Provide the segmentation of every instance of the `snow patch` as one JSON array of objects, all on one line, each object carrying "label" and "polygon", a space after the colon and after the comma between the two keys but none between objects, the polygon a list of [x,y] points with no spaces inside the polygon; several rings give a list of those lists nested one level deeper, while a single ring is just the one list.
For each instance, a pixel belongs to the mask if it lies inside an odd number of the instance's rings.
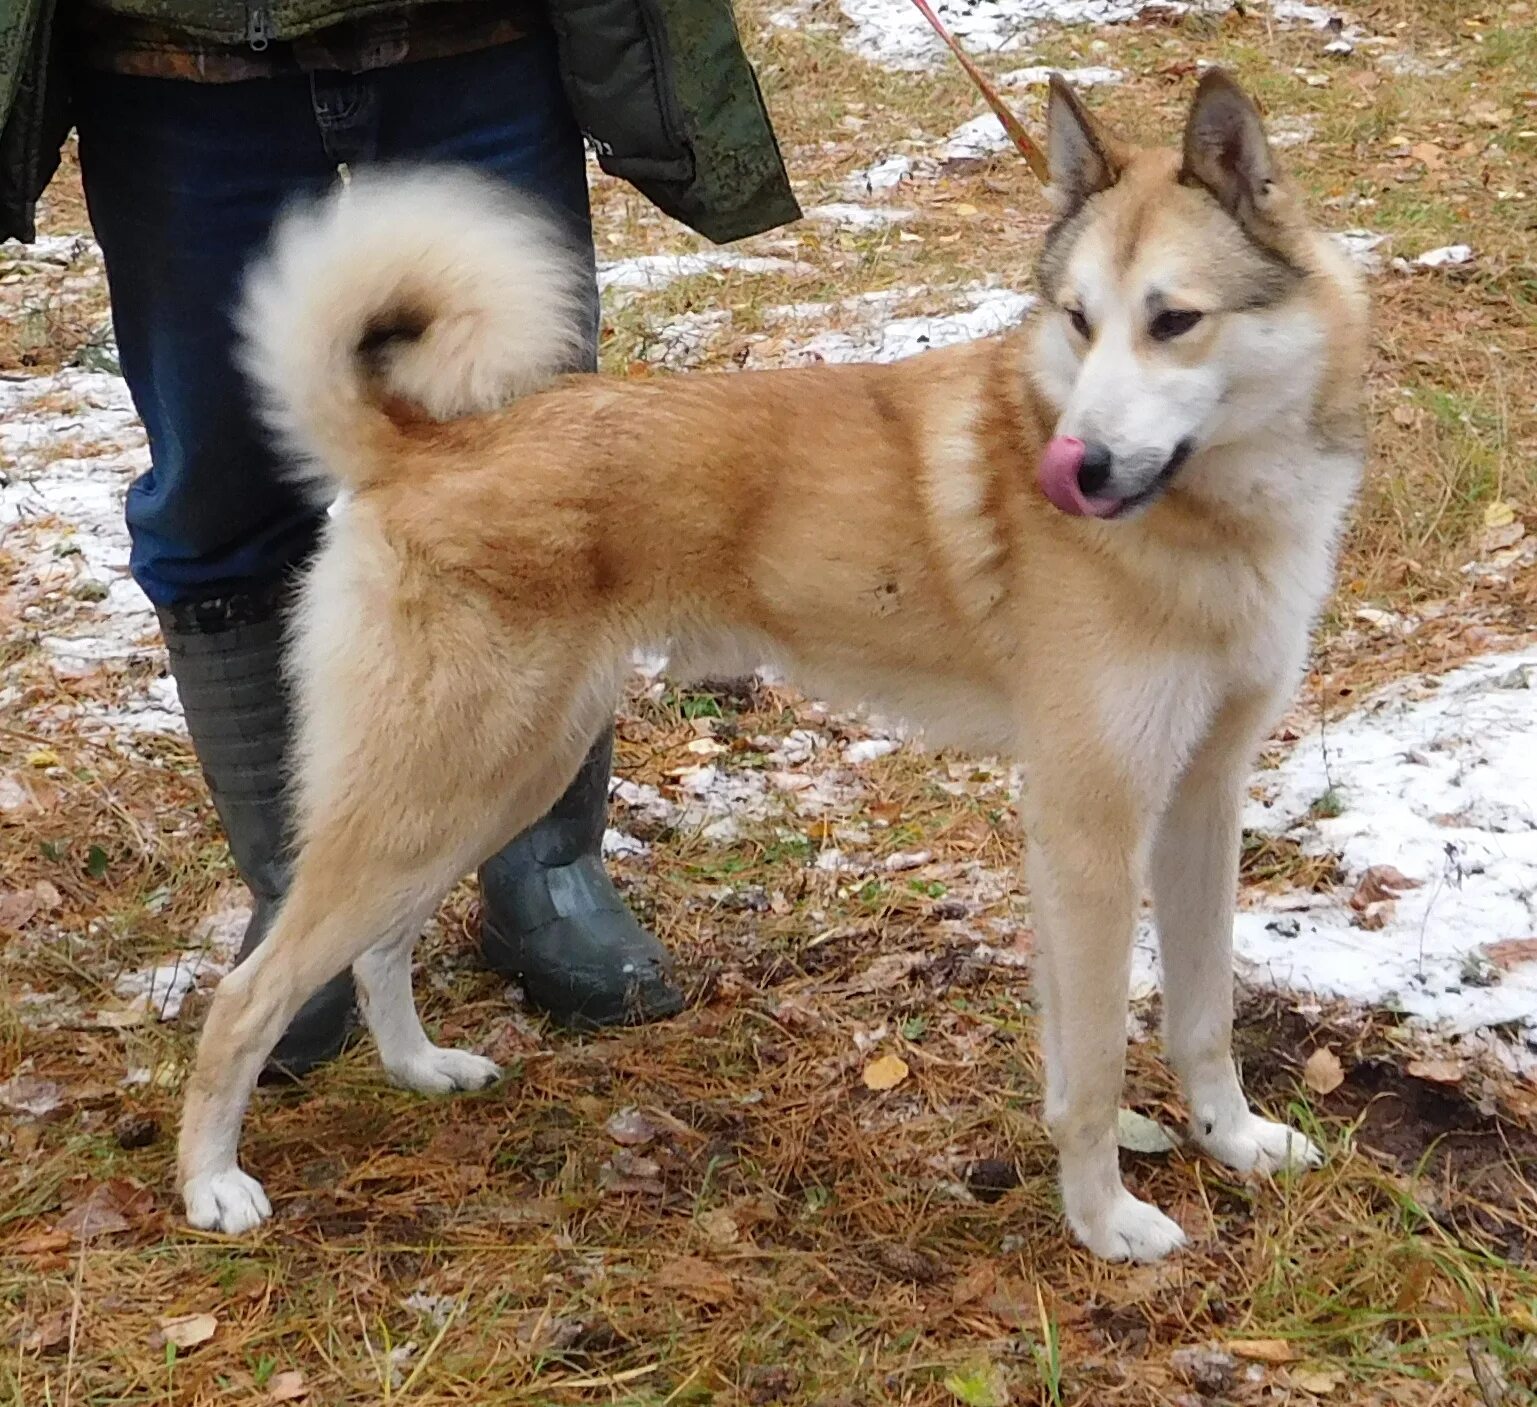
[{"label": "snow patch", "polygon": [[862,169],[846,179],[843,184],[844,194],[854,200],[894,190],[905,180],[910,178],[913,168],[912,160],[907,156],[898,154],[887,157],[867,168]]},{"label": "snow patch", "polygon": [[869,229],[902,222],[913,218],[914,211],[895,207],[872,207],[852,202],[836,202],[809,208],[804,213],[804,217],[813,222],[851,229]]},{"label": "snow patch", "polygon": [[116,994],[131,1002],[147,1005],[154,1020],[169,1022],[177,1018],[187,998],[196,990],[209,988],[232,967],[250,915],[249,905],[238,901],[225,901],[200,921],[194,946],[174,956],[169,961],[122,975],[115,983]]},{"label": "snow patch", "polygon": [[996,81],[1002,86],[1011,87],[1043,86],[1049,83],[1053,73],[1059,73],[1074,87],[1085,88],[1118,84],[1123,81],[1125,74],[1120,70],[1104,66],[1089,66],[1067,69],[1054,69],[1048,66],[1031,66],[1005,72]]},{"label": "snow patch", "polygon": [[1271,145],[1280,149],[1301,145],[1315,138],[1317,129],[1316,122],[1310,115],[1292,115],[1266,120],[1266,135]]},{"label": "snow patch", "polygon": [[1429,59],[1409,53],[1390,50],[1376,56],[1375,62],[1386,71],[1396,76],[1425,78],[1451,75],[1461,70],[1462,64],[1454,58]]},{"label": "snow patch", "polygon": [[[1231,0],[1079,0],[963,0],[960,4],[939,0],[936,12],[963,46],[972,53],[1011,52],[1022,47],[1049,25],[1100,25],[1132,22],[1144,13],[1175,14],[1227,11]],[[863,58],[890,68],[921,71],[946,60],[949,54],[940,40],[906,0],[841,0],[842,11],[852,28],[844,43]],[[1267,11],[1278,22],[1321,27],[1334,13],[1315,5],[1276,0]]]},{"label": "snow patch", "polygon": [[970,306],[948,314],[903,318],[851,331],[820,332],[801,345],[792,360],[804,362],[894,362],[927,350],[961,343],[1004,332],[1021,323],[1036,304],[1035,296],[1006,289],[962,289],[961,296]]},{"label": "snow patch", "polygon": [[[979,285],[949,289],[958,306],[950,313],[899,318],[892,315],[902,302],[937,291],[917,287],[869,292],[828,303],[810,302],[762,308],[758,318],[764,330],[744,337],[750,365],[755,368],[823,362],[892,362],[927,350],[1004,332],[1020,323],[1035,306],[1035,295]],[[709,357],[717,340],[730,332],[734,324],[729,310],[682,314],[649,329],[645,359],[678,371],[699,365]],[[800,323],[823,327],[803,340],[793,340],[786,334]]]},{"label": "snow patch", "polygon": [[679,280],[704,274],[732,271],[753,275],[774,274],[806,275],[815,271],[805,263],[776,256],[749,256],[726,250],[693,253],[645,255],[597,263],[597,281],[600,292],[613,305],[639,293],[653,292]]},{"label": "snow patch", "polygon": [[[1521,1064],[1537,1068],[1537,962],[1520,963],[1504,974],[1484,960],[1485,944],[1537,935],[1537,651],[1489,657],[1438,679],[1413,679],[1395,684],[1349,716],[1298,741],[1279,768],[1260,778],[1261,799],[1249,805],[1245,825],[1297,841],[1306,852],[1338,854],[1347,879],[1338,893],[1263,897],[1237,918],[1236,943],[1240,964],[1252,979],[1280,988],[1398,1009],[1447,1035],[1463,1035],[1497,1026],[1518,1033],[1508,1052]],[[1388,864],[1418,883],[1382,909],[1383,927],[1368,932],[1347,900],[1368,868]]]},{"label": "snow patch", "polygon": [[1333,234],[1332,239],[1367,273],[1379,273],[1383,264],[1382,256],[1376,250],[1388,239],[1386,235],[1363,229],[1350,229]]},{"label": "snow patch", "polygon": [[1415,266],[1426,268],[1437,268],[1457,266],[1470,263],[1475,255],[1470,245],[1464,244],[1454,244],[1428,250],[1418,256],[1412,261]]},{"label": "snow patch", "polygon": [[962,160],[987,156],[1012,147],[1012,142],[997,116],[989,112],[964,122],[948,136],[936,152],[941,161]]},{"label": "snow patch", "polygon": [[845,758],[851,765],[861,765],[889,755],[899,750],[902,744],[899,740],[888,738],[871,738],[850,742],[845,749]]},{"label": "snow patch", "polygon": [[626,832],[611,827],[604,830],[601,842],[601,854],[605,859],[628,858],[642,858],[650,854],[650,847],[645,842]]},{"label": "snow patch", "polygon": [[[161,647],[153,609],[128,574],[129,542],[122,505],[129,484],[150,465],[145,440],[124,381],[110,374],[73,369],[50,375],[0,382],[0,457],[14,466],[0,489],[0,541],[20,564],[15,576],[24,619],[34,624],[60,675],[79,675],[105,666],[160,665]],[[141,671],[149,682],[108,710],[90,704],[87,723],[136,731],[181,732],[182,722],[174,685],[154,668]]]}]

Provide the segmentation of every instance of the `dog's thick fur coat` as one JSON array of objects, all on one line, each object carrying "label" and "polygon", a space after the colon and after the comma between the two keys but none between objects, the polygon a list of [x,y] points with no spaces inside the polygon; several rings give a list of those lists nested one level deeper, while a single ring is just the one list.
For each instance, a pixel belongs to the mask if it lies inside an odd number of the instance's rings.
[{"label": "dog's thick fur coat", "polygon": [[[1163,953],[1167,1050],[1185,1083],[1195,1143],[1241,1171],[1317,1161],[1306,1138],[1249,1111],[1231,1058],[1231,929],[1244,781],[1256,747],[1297,682],[1362,459],[1360,404],[1366,309],[1357,277],[1276,170],[1252,103],[1216,72],[1200,85],[1179,152],[1123,147],[1057,82],[1051,92],[1049,149],[1058,214],[1041,261],[1042,309],[1029,329],[897,364],[620,381],[560,374],[575,352],[575,268],[537,214],[471,177],[441,172],[368,178],[284,224],[245,305],[250,365],[275,428],[310,472],[351,491],[303,588],[292,667],[302,733],[295,781],[300,830],[291,892],[267,941],[219,986],[188,1092],[179,1173],[193,1224],[242,1232],[271,1211],[259,1184],[237,1168],[238,1129],[264,1056],[308,994],[352,963],[367,1020],[390,1076],[422,1091],[475,1087],[497,1077],[489,1060],[432,1045],[413,1008],[409,958],[419,929],[451,884],[556,799],[616,701],[634,649],[661,643],[701,670],[767,660],[816,692],[904,714],[948,742],[1021,760],[1047,1071],[1046,1118],[1060,1153],[1065,1215],[1081,1242],[1105,1257],[1154,1259],[1182,1243],[1181,1227],[1122,1187],[1115,1142],[1133,925],[1150,879]],[[1111,469],[1090,517],[1051,506],[1035,471],[1054,435],[1101,446]]]}]

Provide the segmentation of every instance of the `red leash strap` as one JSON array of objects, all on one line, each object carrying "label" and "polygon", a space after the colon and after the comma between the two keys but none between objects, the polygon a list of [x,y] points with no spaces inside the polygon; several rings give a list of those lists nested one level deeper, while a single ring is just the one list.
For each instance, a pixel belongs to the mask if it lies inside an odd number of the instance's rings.
[{"label": "red leash strap", "polygon": [[985,75],[976,65],[944,25],[926,0],[912,0],[916,7],[956,57],[1001,123],[1005,131],[1032,171],[1043,184],[1049,183],[1048,165],[1043,153]]}]

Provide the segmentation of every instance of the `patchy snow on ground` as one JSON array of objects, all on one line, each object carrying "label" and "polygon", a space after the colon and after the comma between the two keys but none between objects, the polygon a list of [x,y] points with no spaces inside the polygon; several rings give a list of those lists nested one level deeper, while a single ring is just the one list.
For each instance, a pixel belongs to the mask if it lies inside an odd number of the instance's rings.
[{"label": "patchy snow on ground", "polygon": [[1387,235],[1360,228],[1335,232],[1332,237],[1351,258],[1367,273],[1376,273],[1381,271],[1383,264],[1382,255],[1376,251],[1387,239]]},{"label": "patchy snow on ground", "polygon": [[1001,333],[1021,323],[1036,303],[1035,295],[996,288],[971,288],[958,291],[962,306],[952,313],[892,319],[845,331],[822,331],[798,346],[790,362],[894,362],[925,351]]},{"label": "patchy snow on ground", "polygon": [[178,1017],[187,998],[198,990],[210,991],[233,965],[250,916],[249,902],[224,894],[198,924],[191,947],[161,963],[121,975],[113,987],[131,1015],[145,1014],[153,1021],[173,1021]]},{"label": "patchy snow on ground", "polygon": [[[0,454],[11,467],[0,490],[0,544],[19,565],[12,579],[23,620],[36,623],[42,644],[61,675],[80,676],[102,667],[154,663],[161,651],[153,610],[128,574],[129,541],[123,518],[123,500],[129,483],[148,466],[147,449],[123,381],[104,372],[66,371],[54,375],[0,383]],[[150,678],[144,687],[110,709],[90,709],[85,720],[89,725],[137,731],[180,731],[181,718],[173,684],[166,678]]]},{"label": "patchy snow on ground", "polygon": [[635,294],[656,291],[682,279],[707,274],[734,271],[747,274],[807,274],[815,271],[805,263],[773,256],[749,256],[727,250],[711,250],[692,253],[645,255],[616,260],[599,260],[597,267],[597,286],[610,307],[621,304]]},{"label": "patchy snow on ground", "polygon": [[1376,63],[1390,74],[1409,77],[1433,77],[1446,76],[1459,72],[1463,66],[1460,61],[1447,57],[1448,50],[1439,51],[1436,58],[1427,58],[1403,51],[1389,50],[1376,56]]},{"label": "patchy snow on ground", "polygon": [[1426,268],[1435,268],[1459,266],[1471,262],[1474,256],[1471,246],[1463,243],[1432,248],[1412,260],[1414,266]]},{"label": "patchy snow on ground", "polygon": [[[33,625],[60,675],[78,677],[104,667],[154,664],[161,648],[152,608],[128,574],[129,541],[123,517],[123,499],[130,482],[149,466],[145,440],[123,380],[108,373],[67,369],[54,375],[0,381],[0,460],[8,466],[0,491],[0,545],[17,563],[12,584],[23,620]],[[181,717],[173,683],[143,670],[148,682],[131,691],[113,707],[90,705],[84,719],[89,726],[141,731],[181,731]]]},{"label": "patchy snow on ground", "polygon": [[808,221],[849,229],[871,229],[902,222],[914,217],[914,211],[890,206],[869,206],[853,202],[835,202],[812,207],[804,211],[804,216]]},{"label": "patchy snow on ground", "polygon": [[83,262],[100,266],[101,256],[99,247],[91,237],[79,234],[43,235],[31,243],[25,245],[13,240],[0,243],[0,280],[17,273],[32,272],[49,267],[72,267]]},{"label": "patchy snow on ground", "polygon": [[1120,70],[1104,66],[1090,66],[1061,69],[1055,69],[1048,66],[1030,66],[1004,72],[996,81],[999,86],[1007,88],[1045,86],[1054,74],[1059,74],[1075,87],[1085,88],[1118,84],[1124,80],[1124,73]]},{"label": "patchy snow on ground", "polygon": [[963,160],[991,155],[1012,148],[1012,140],[995,114],[988,112],[967,121],[951,132],[935,153],[941,161]]},{"label": "patchy snow on ground", "polygon": [[[760,309],[757,320],[763,329],[745,336],[739,363],[756,369],[833,362],[894,362],[921,352],[1004,332],[1022,322],[1036,303],[1035,295],[1002,288],[974,285],[943,290],[915,288],[877,291],[827,303],[808,302]],[[675,370],[685,370],[707,361],[718,349],[718,341],[732,333],[733,319],[728,309],[681,314],[649,328],[645,360]],[[955,303],[952,311],[901,317],[895,312],[903,301],[943,291]],[[804,327],[820,328],[806,336]]]},{"label": "patchy snow on ground", "polygon": [[[1144,13],[1171,14],[1205,11],[1220,12],[1231,8],[1228,0],[1087,0],[938,0],[934,7],[941,20],[963,46],[973,53],[1012,52],[1022,47],[1047,25],[1096,25],[1129,23]],[[891,68],[918,70],[934,66],[948,56],[943,43],[913,7],[910,0],[840,0],[843,13],[851,27],[845,41],[851,50],[869,60]],[[1322,26],[1332,14],[1321,6],[1277,0],[1266,9],[1271,18],[1283,23]]]},{"label": "patchy snow on ground", "polygon": [[843,193],[853,201],[894,191],[913,174],[913,163],[911,158],[901,153],[884,158],[868,168],[860,169],[843,182]]},{"label": "patchy snow on ground", "polygon": [[1266,135],[1272,147],[1285,148],[1302,145],[1314,139],[1317,133],[1317,122],[1309,115],[1305,114],[1281,115],[1266,122]]},{"label": "patchy snow on ground", "polygon": [[[1537,946],[1510,947],[1537,934],[1537,650],[1485,658],[1442,677],[1401,680],[1352,713],[1299,740],[1275,771],[1262,774],[1245,825],[1298,841],[1306,852],[1338,855],[1347,882],[1331,894],[1294,893],[1263,899],[1237,917],[1236,944],[1242,972],[1263,985],[1396,1010],[1451,1037],[1503,1028],[1508,1058],[1537,1069]],[[1376,884],[1367,872],[1388,865],[1415,886],[1403,888],[1392,875]]]}]

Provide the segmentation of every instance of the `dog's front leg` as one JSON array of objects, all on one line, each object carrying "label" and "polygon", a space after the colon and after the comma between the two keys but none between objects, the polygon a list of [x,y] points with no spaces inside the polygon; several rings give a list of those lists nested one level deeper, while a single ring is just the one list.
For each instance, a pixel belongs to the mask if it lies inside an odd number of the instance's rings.
[{"label": "dog's front leg", "polygon": [[1234,701],[1220,713],[1211,732],[1180,779],[1159,829],[1153,853],[1152,878],[1163,968],[1165,1046],[1186,1088],[1193,1140],[1215,1159],[1240,1171],[1272,1171],[1284,1166],[1313,1166],[1322,1160],[1320,1151],[1299,1132],[1252,1114],[1242,1090],[1230,1048],[1234,1012],[1232,930],[1236,895],[1244,787],[1253,755],[1272,711],[1268,696]]},{"label": "dog's front leg", "polygon": [[1028,875],[1037,932],[1038,982],[1044,1015],[1046,1070],[1045,1118],[1058,1151],[1064,1209],[1073,1234],[1093,1252],[1110,1260],[1155,1261],[1184,1243],[1185,1235],[1177,1223],[1124,1189],[1119,1170],[1117,1116],[1125,1066],[1126,1024],[1133,931],[1152,808],[1140,804],[1111,776],[1067,775],[1053,767],[1032,770],[1026,808],[1031,814]]}]

